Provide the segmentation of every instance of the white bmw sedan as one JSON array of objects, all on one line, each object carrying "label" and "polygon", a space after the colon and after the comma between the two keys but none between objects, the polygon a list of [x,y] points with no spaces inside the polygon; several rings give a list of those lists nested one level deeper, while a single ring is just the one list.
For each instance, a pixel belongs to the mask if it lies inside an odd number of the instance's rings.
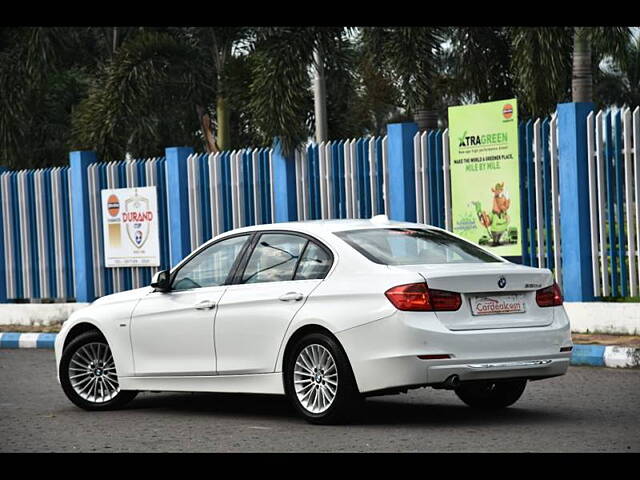
[{"label": "white bmw sedan", "polygon": [[312,423],[347,422],[363,397],[398,393],[424,386],[454,390],[462,401],[476,408],[501,408],[511,405],[522,395],[527,382],[563,375],[568,368],[572,346],[569,324],[560,291],[550,271],[513,264],[444,230],[421,224],[388,221],[385,216],[366,220],[330,220],[260,225],[229,231],[209,241],[171,270],[157,273],[151,286],[102,297],[71,316],[54,342],[58,377],[65,394],[75,404],[90,411],[121,407],[141,391],[189,391],[285,394],[302,416]]}]

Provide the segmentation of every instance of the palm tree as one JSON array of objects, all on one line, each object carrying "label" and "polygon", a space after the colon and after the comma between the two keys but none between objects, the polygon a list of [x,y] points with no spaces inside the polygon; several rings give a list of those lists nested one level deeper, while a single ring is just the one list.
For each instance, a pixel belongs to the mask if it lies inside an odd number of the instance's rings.
[{"label": "palm tree", "polygon": [[71,114],[74,107],[86,94],[91,70],[95,68],[99,50],[91,31],[86,28],[38,27],[0,29],[0,131],[0,164],[13,168],[26,168],[65,164],[69,150]]},{"label": "palm tree", "polygon": [[595,96],[599,104],[604,105],[614,105],[621,106],[626,105],[632,107],[640,105],[640,37],[631,37],[623,53],[617,61],[612,62],[612,67],[599,72]]},{"label": "palm tree", "polygon": [[125,151],[134,154],[143,154],[144,149],[157,151],[162,145],[175,144],[194,145],[201,142],[208,153],[232,148],[231,120],[234,103],[233,95],[237,90],[237,83],[243,83],[229,73],[243,69],[244,60],[237,58],[246,53],[246,42],[251,33],[251,29],[240,27],[212,27],[208,28],[142,28],[130,34],[118,47],[112,58],[102,67],[86,100],[82,102],[74,118],[74,138],[78,147],[97,148],[108,159],[122,157]]},{"label": "palm tree", "polygon": [[593,102],[593,73],[605,56],[619,57],[628,41],[630,29],[626,27],[558,27],[531,28],[515,27],[510,29],[512,49],[512,62],[517,94],[522,100],[526,111],[531,115],[540,115],[550,113],[558,102],[570,100],[576,102]]},{"label": "palm tree", "polygon": [[449,91],[461,101],[470,103],[485,102],[510,98],[514,96],[514,80],[511,68],[511,44],[507,29],[503,27],[455,27],[447,30],[446,40],[450,47],[443,50],[440,60],[439,73],[446,73],[450,84]]},{"label": "palm tree", "polygon": [[[311,90],[311,80],[318,77],[318,73],[323,71],[326,78],[326,99],[318,96],[317,103],[321,112],[323,101],[328,102],[327,137],[332,135],[334,115],[330,107],[335,98],[331,93],[338,93],[343,99],[354,93],[348,70],[353,63],[349,53],[348,29],[344,27],[266,27],[258,30],[251,56],[252,69],[251,98],[250,106],[253,120],[263,143],[271,142],[274,137],[280,137],[284,153],[290,153],[318,129],[320,138],[324,137],[323,127],[314,128],[314,99]],[[345,89],[337,92],[334,87],[339,82]],[[322,89],[316,89],[320,94]]]},{"label": "palm tree", "polygon": [[443,33],[442,28],[436,27],[365,27],[363,31],[362,40],[365,46],[366,52],[379,70],[390,77],[398,86],[402,94],[402,99],[404,106],[408,111],[412,112],[416,122],[421,130],[437,127],[437,114],[434,110],[435,102],[435,92],[433,88],[433,79],[436,73],[436,61],[441,48]]},{"label": "palm tree", "polygon": [[81,149],[96,149],[104,160],[122,159],[127,152],[134,156],[161,153],[164,146],[171,144],[181,144],[192,145],[198,142],[199,118],[195,114],[197,105],[207,103],[214,95],[213,86],[214,80],[210,70],[200,67],[206,64],[205,51],[192,46],[183,32],[173,32],[166,29],[145,29],[136,32],[120,45],[113,57],[100,66],[86,97],[75,110],[73,117],[73,147]]}]

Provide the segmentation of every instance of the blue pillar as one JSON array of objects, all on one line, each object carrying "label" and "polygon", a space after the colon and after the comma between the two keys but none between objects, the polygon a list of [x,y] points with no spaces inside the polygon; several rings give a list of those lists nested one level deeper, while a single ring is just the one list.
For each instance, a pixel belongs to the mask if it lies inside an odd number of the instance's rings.
[{"label": "blue pillar", "polygon": [[[0,208],[0,303],[6,303],[7,299],[6,280],[6,260],[4,246],[4,222],[2,208]],[[7,170],[6,167],[0,166],[0,175]],[[2,188],[0,183],[0,197],[1,199]]]},{"label": "blue pillar", "polygon": [[187,159],[193,152],[192,147],[170,147],[165,149],[166,159],[166,172],[169,234],[170,242],[170,261],[172,268],[191,252],[190,239],[189,216]]},{"label": "blue pillar", "polygon": [[564,298],[568,301],[593,301],[594,297],[592,274],[589,207],[587,137],[586,118],[595,106],[591,103],[569,103],[559,104],[557,109],[558,121],[558,153],[561,243],[562,266]]},{"label": "blue pillar", "polygon": [[274,203],[273,222],[297,221],[297,198],[296,189],[295,162],[293,158],[286,157],[283,153],[280,139],[274,139],[271,165],[273,181],[272,189],[274,198]]},{"label": "blue pillar", "polygon": [[93,267],[89,201],[87,169],[90,164],[97,161],[96,153],[92,151],[72,151],[70,156],[72,223],[74,258],[75,298],[77,302],[92,302],[95,298],[93,275]]},{"label": "blue pillar", "polygon": [[387,129],[388,173],[389,182],[388,217],[393,220],[415,222],[417,218],[416,211],[415,177],[413,140],[418,130],[417,124],[412,122],[404,123],[388,124]]}]

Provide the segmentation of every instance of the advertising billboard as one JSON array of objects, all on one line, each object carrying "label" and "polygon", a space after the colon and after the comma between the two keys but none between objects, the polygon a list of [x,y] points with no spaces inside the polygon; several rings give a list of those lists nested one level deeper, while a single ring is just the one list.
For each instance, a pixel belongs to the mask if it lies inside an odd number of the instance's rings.
[{"label": "advertising billboard", "polygon": [[103,219],[103,232],[105,263],[105,267],[145,267],[160,266],[159,237],[157,214],[157,196],[156,187],[140,187],[138,188],[104,189],[101,191]]},{"label": "advertising billboard", "polygon": [[502,256],[521,256],[520,174],[519,169],[517,103],[516,98],[486,103],[452,107],[448,109],[449,125],[452,224],[453,232]]}]

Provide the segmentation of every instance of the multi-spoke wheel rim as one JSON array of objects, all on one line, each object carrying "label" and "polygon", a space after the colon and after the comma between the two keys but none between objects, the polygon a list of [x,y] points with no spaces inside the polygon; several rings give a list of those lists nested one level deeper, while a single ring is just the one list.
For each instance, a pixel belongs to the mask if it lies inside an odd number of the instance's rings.
[{"label": "multi-spoke wheel rim", "polygon": [[294,369],[294,386],[298,401],[308,411],[315,414],[321,413],[327,410],[333,402],[337,393],[338,385],[338,375],[335,362],[331,354],[323,345],[313,344],[304,348],[297,357]]},{"label": "multi-spoke wheel rim", "polygon": [[71,386],[80,397],[87,401],[95,403],[104,403],[114,398],[120,391],[113,357],[107,343],[94,342],[82,346],[72,355],[69,365],[68,373]]}]

